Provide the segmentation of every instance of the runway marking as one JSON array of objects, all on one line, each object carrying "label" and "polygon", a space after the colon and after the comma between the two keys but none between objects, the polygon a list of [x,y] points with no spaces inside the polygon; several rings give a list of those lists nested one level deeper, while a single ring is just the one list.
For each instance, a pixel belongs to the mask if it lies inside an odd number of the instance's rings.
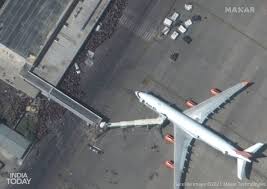
[{"label": "runway marking", "polygon": [[153,23],[149,22],[145,22],[140,24],[132,18],[130,17],[132,16],[128,16],[124,14],[123,14],[119,21],[119,24],[124,27],[126,28],[133,33],[139,37],[145,40],[146,41],[150,41],[156,36],[157,32],[156,28]]}]

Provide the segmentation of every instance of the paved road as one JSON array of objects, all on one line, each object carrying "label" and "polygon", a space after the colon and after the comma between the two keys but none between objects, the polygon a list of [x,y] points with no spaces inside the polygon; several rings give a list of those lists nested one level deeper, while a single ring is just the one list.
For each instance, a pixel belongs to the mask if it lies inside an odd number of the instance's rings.
[{"label": "paved road", "polygon": [[[267,81],[265,77],[267,69],[266,61],[266,23],[264,16],[265,1],[253,1],[251,6],[255,6],[255,13],[243,16],[231,14],[224,14],[224,7],[229,6],[218,0],[212,1],[208,4],[203,1],[196,1],[193,12],[200,14],[203,19],[200,23],[193,25],[189,32],[193,39],[192,43],[188,45],[180,39],[172,42],[169,38],[161,40],[154,36],[164,16],[172,9],[179,9],[185,18],[191,15],[183,11],[183,1],[159,1],[139,0],[129,2],[116,33],[97,50],[94,66],[87,69],[83,79],[83,85],[87,95],[84,101],[113,121],[152,117],[156,115],[139,104],[133,93],[134,90],[152,91],[184,110],[184,99],[192,98],[199,102],[209,97],[208,90],[213,87],[224,89],[244,79],[253,80],[254,84],[240,95],[209,121],[207,125],[220,132],[228,138],[245,148],[259,141],[264,143],[267,139],[266,118],[267,106],[266,99]],[[149,130],[145,128],[121,130],[117,129],[111,130],[103,137],[98,140],[97,144],[104,149],[104,154],[99,156],[88,150],[88,141],[83,125],[67,113],[64,127],[58,128],[54,137],[43,139],[55,144],[39,153],[43,160],[30,171],[33,181],[32,188],[88,188],[92,189],[117,188],[147,188],[172,188],[172,172],[164,168],[163,164],[164,160],[172,158],[172,146],[165,144],[156,128]],[[186,182],[192,183],[225,182],[237,184],[236,171],[236,160],[225,156],[201,142],[196,142],[194,147]],[[261,158],[258,163],[254,163],[250,179],[243,182],[267,183],[267,158]],[[170,62],[169,55],[174,52],[179,52],[180,56],[176,62]],[[168,125],[163,132],[171,132],[172,128]],[[237,1],[235,6],[239,6],[242,1]],[[244,188],[239,185],[234,188]]]}]

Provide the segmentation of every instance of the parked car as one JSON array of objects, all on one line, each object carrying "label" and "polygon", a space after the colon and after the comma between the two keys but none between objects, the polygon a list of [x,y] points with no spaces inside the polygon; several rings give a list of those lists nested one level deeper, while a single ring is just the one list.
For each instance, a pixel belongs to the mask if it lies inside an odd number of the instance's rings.
[{"label": "parked car", "polygon": [[195,22],[203,20],[202,19],[200,15],[195,15],[193,16],[192,17],[192,21]]},{"label": "parked car", "polygon": [[170,37],[171,39],[176,40],[176,39],[179,35],[180,34],[176,31],[174,31],[171,35]]},{"label": "parked car", "polygon": [[168,35],[168,34],[170,30],[170,28],[166,26],[165,26],[162,31],[162,34],[167,35]]},{"label": "parked car", "polygon": [[184,8],[186,9],[184,10],[191,11],[193,7],[192,4],[185,4]]},{"label": "parked car", "polygon": [[189,19],[185,21],[184,24],[187,29],[191,24],[192,26],[192,21],[193,20]]},{"label": "parked car", "polygon": [[178,31],[183,34],[184,33],[188,30],[182,25],[181,24],[178,28]]},{"label": "parked car", "polygon": [[89,144],[88,145],[90,150],[97,154],[103,154],[104,152],[99,148],[93,145]]},{"label": "parked car", "polygon": [[189,36],[184,36],[183,39],[187,44],[190,44],[192,42],[192,38]]},{"label": "parked car", "polygon": [[163,22],[163,26],[164,25],[168,27],[170,27],[172,25],[173,21],[171,19],[167,18],[165,18]]},{"label": "parked car", "polygon": [[175,12],[174,12],[170,18],[173,22],[175,22],[179,16],[179,13]]}]

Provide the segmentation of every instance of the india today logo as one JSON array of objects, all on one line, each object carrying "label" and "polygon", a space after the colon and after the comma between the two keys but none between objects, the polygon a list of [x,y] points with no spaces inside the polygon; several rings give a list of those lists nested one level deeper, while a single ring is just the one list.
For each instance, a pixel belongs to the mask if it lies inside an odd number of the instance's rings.
[{"label": "india today logo", "polygon": [[28,177],[26,173],[21,173],[17,172],[19,173],[9,173],[9,178],[7,178],[8,185],[9,184],[13,184],[11,185],[18,184],[16,185],[25,184],[30,184],[31,178]]},{"label": "india today logo", "polygon": [[231,7],[225,7],[225,13],[230,13],[234,14],[232,13],[240,14],[244,14],[255,13],[255,7],[239,6],[233,6]]}]

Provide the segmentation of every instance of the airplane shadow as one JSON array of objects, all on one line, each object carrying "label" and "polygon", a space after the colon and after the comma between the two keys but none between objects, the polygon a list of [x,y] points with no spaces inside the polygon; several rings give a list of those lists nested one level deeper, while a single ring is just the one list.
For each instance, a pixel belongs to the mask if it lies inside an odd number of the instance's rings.
[{"label": "airplane shadow", "polygon": [[[263,147],[253,155],[252,161],[251,163],[247,163],[245,169],[245,175],[247,179],[250,179],[251,171],[252,171],[252,167],[254,162],[258,163],[258,160],[257,159],[263,158],[267,157],[267,155],[264,154],[264,152],[267,148],[267,144],[265,143]],[[225,136],[209,127],[205,127],[208,129],[218,135],[226,141],[232,145],[239,150],[244,150],[244,148],[240,147],[237,142],[234,142]]]},{"label": "airplane shadow", "polygon": [[180,112],[184,111],[175,104],[168,101],[157,94],[156,94],[152,92],[148,92],[148,94],[150,94],[158,98],[159,99],[163,102],[169,105],[175,109]]},{"label": "airplane shadow", "polygon": [[156,125],[148,126],[147,127],[149,131],[150,129],[156,127],[159,133],[163,140],[164,138],[164,136],[163,129],[167,127],[170,123],[170,121],[166,119],[161,125],[158,125],[154,126]]},{"label": "airplane shadow", "polygon": [[264,154],[264,152],[267,148],[267,144],[265,143],[264,145],[258,152],[254,153],[254,155],[252,159],[252,162],[246,165],[245,170],[245,175],[247,179],[250,179],[251,174],[253,165],[253,163],[257,163],[260,162],[256,159],[259,159],[267,157],[267,155]]},{"label": "airplane shadow", "polygon": [[195,139],[193,139],[190,144],[187,151],[186,158],[184,165],[183,171],[181,175],[180,182],[181,185],[180,185],[179,189],[184,189],[185,187],[186,176],[190,167],[189,168],[189,164],[191,160],[192,151],[195,141]]},{"label": "airplane shadow", "polygon": [[[184,189],[185,187],[186,177],[190,167],[189,164],[191,160],[192,151],[194,144],[196,140],[197,139],[193,139],[191,142],[187,152],[185,164],[184,162],[184,168],[181,177],[181,181],[180,179],[181,184],[179,188],[180,189]],[[264,145],[258,152],[254,153],[253,160],[252,162],[247,164],[245,170],[245,175],[247,179],[250,179],[250,177],[253,165],[254,162],[258,163],[258,160],[256,159],[263,158],[267,157],[267,155],[264,154],[264,152],[267,148],[267,144],[264,144]]]}]

